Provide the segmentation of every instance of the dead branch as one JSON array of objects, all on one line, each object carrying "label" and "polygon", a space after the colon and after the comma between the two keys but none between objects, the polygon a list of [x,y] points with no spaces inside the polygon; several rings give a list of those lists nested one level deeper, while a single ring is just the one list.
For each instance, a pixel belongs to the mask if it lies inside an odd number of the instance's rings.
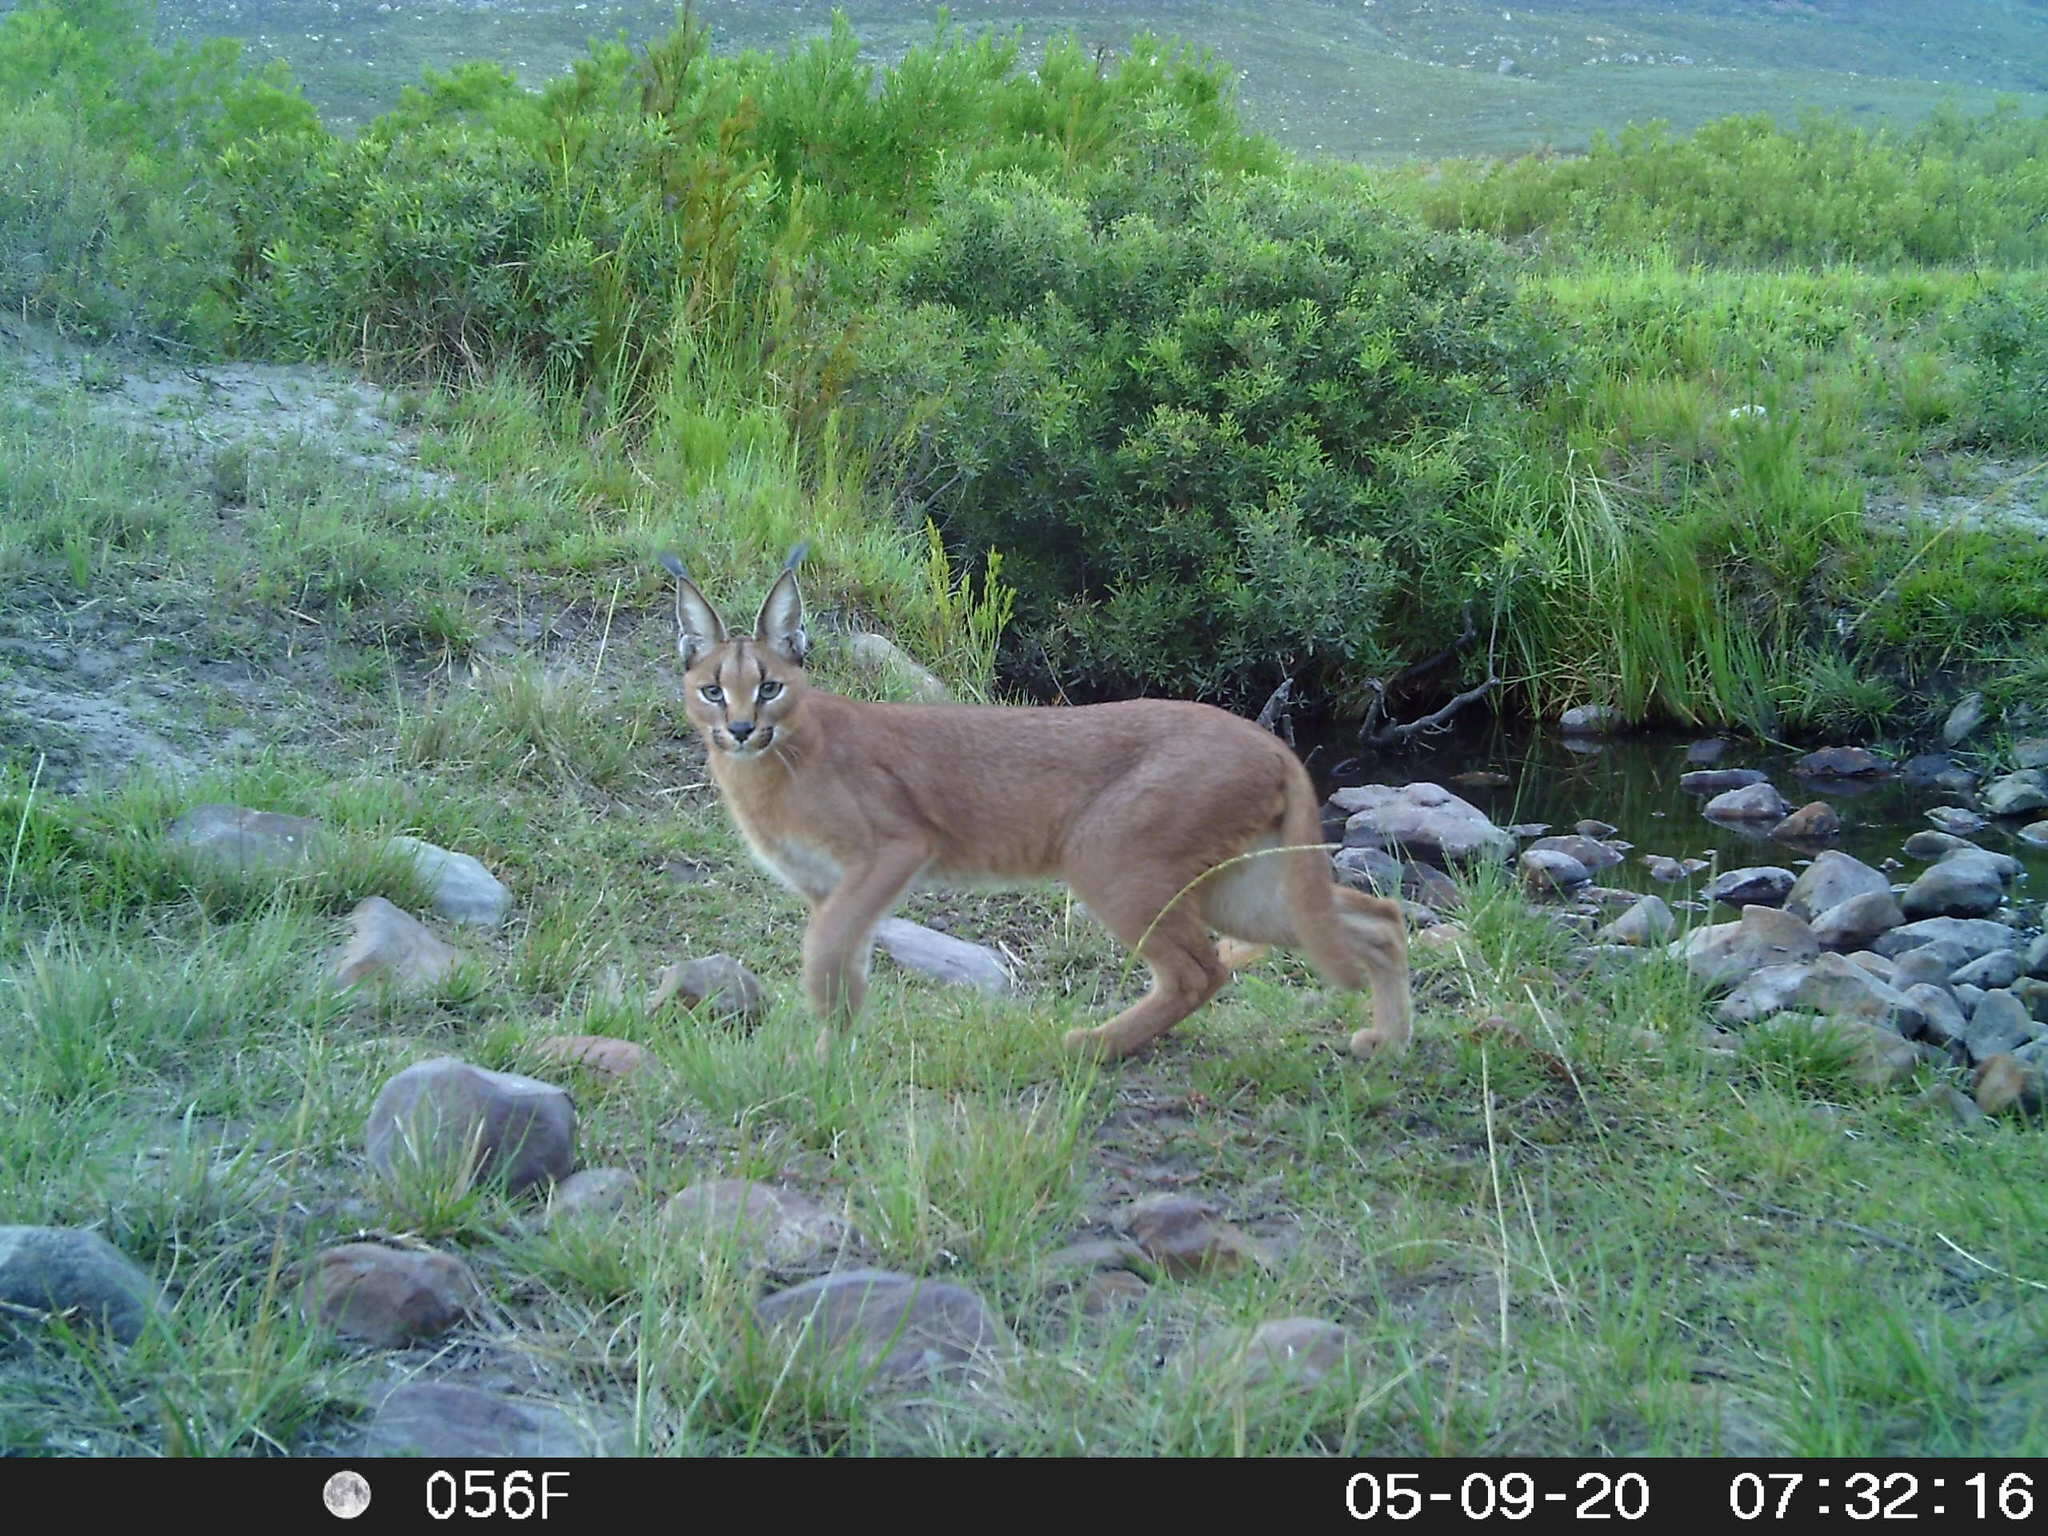
[{"label": "dead branch", "polygon": [[1423,733],[1443,730],[1457,713],[1483,697],[1497,685],[1499,679],[1490,671],[1488,676],[1477,685],[1456,696],[1441,708],[1415,721],[1382,727],[1364,739],[1364,744],[1373,747],[1394,746]]},{"label": "dead branch", "polygon": [[1257,724],[1262,728],[1278,735],[1292,748],[1295,744],[1291,715],[1295,679],[1291,676],[1282,681],[1271,694],[1257,717]]}]

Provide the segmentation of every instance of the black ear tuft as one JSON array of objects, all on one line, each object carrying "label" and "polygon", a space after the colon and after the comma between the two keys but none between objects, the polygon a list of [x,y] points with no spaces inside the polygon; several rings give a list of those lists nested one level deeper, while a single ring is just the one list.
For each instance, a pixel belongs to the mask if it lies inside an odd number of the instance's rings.
[{"label": "black ear tuft", "polygon": [[692,580],[678,557],[671,552],[663,551],[659,557],[659,563],[673,575],[679,579],[686,581]]},{"label": "black ear tuft", "polygon": [[785,562],[784,569],[793,571],[798,567],[807,555],[810,541],[806,540],[798,543],[792,550]]}]

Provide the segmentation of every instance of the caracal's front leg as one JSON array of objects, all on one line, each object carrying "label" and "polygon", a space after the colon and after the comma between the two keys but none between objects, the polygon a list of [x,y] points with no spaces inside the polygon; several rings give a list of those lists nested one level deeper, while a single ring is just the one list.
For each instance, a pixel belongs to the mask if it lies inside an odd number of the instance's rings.
[{"label": "caracal's front leg", "polygon": [[873,928],[891,909],[930,860],[929,850],[920,843],[904,842],[885,845],[864,863],[848,869],[831,895],[814,908],[804,939],[804,985],[813,1011],[823,1024],[817,1047],[820,1058],[828,1060],[838,1031],[851,1027],[864,1002]]}]

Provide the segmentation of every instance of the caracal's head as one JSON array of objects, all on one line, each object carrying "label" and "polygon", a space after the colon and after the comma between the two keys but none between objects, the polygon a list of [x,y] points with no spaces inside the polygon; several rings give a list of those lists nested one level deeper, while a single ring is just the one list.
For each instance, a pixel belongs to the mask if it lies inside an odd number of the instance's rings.
[{"label": "caracal's head", "polygon": [[675,555],[663,554],[661,563],[677,577],[678,649],[684,668],[684,700],[687,716],[705,739],[709,751],[744,761],[769,754],[799,706],[806,689],[803,668],[808,646],[795,570],[807,546],[800,545],[792,554],[761,607],[752,634],[730,634]]}]

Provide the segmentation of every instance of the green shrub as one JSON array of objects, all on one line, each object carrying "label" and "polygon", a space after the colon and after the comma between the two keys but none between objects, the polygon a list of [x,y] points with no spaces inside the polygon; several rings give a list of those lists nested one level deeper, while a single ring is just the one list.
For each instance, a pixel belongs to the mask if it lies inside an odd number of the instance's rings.
[{"label": "green shrub", "polygon": [[1389,621],[1446,623],[1461,593],[1402,591],[1468,492],[1492,479],[1512,443],[1511,402],[1546,381],[1552,355],[1515,301],[1488,243],[1437,235],[1301,179],[1224,179],[1175,157],[1171,133],[1154,156],[1137,155],[1073,195],[1017,174],[951,188],[928,225],[902,234],[886,253],[885,295],[868,328],[850,391],[868,414],[879,458],[905,497],[971,559],[999,549],[1018,595],[1018,659],[1040,656],[1069,692],[1159,688],[1242,702],[1295,673],[1378,667],[1390,657]]},{"label": "green shrub", "polygon": [[2006,283],[1965,309],[1954,326],[1961,354],[1975,366],[1976,436],[1989,443],[2036,449],[2048,443],[2048,284],[2036,277]]}]

